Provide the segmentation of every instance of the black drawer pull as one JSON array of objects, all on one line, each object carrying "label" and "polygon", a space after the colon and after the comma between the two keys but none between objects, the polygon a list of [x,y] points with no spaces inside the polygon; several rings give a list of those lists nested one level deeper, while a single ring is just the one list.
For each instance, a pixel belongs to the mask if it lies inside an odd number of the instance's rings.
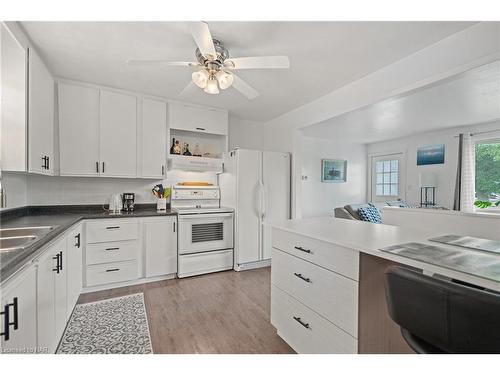
[{"label": "black drawer pull", "polygon": [[295,246],[295,249],[308,253],[311,253],[311,250],[303,248],[304,247],[299,246]]},{"label": "black drawer pull", "polygon": [[[4,315],[4,332],[0,332],[0,336],[4,336],[4,341],[8,341],[10,338],[10,331],[9,326],[13,326],[14,331],[18,329],[18,298],[14,296],[13,302],[4,306],[4,311],[0,311],[0,315]],[[10,309],[11,305],[13,308],[13,315],[14,321],[10,323]]]},{"label": "black drawer pull", "polygon": [[75,237],[75,238],[77,241],[75,245],[75,247],[80,248],[81,244],[81,233],[78,233]]},{"label": "black drawer pull", "polygon": [[62,270],[63,268],[63,254],[61,250],[59,253],[59,259],[60,263],[59,267],[61,267],[58,269]]},{"label": "black drawer pull", "polygon": [[293,319],[297,321],[299,323],[304,327],[308,329],[310,328],[309,323],[305,323],[300,319],[302,318],[293,316]]},{"label": "black drawer pull", "polygon": [[114,248],[108,248],[104,249],[107,251],[118,250],[121,248],[117,247],[112,247]]},{"label": "black drawer pull", "polygon": [[309,280],[311,279],[303,276],[299,273],[294,273],[295,276],[309,283],[312,282]]},{"label": "black drawer pull", "polygon": [[205,131],[206,129],[205,128],[197,127],[195,128],[198,130]]},{"label": "black drawer pull", "polygon": [[121,227],[119,226],[109,226],[105,228],[108,230],[111,229],[118,229]]},{"label": "black drawer pull", "polygon": [[113,272],[121,270],[118,268],[114,268],[116,269],[109,269],[105,271],[107,272]]}]

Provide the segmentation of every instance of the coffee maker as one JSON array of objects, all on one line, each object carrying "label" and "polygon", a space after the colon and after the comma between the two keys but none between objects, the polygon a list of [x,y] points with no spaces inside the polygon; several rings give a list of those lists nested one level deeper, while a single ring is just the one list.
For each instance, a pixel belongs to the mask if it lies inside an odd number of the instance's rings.
[{"label": "coffee maker", "polygon": [[124,193],[122,194],[123,206],[123,211],[126,212],[132,212],[134,209],[134,207],[135,193]]}]

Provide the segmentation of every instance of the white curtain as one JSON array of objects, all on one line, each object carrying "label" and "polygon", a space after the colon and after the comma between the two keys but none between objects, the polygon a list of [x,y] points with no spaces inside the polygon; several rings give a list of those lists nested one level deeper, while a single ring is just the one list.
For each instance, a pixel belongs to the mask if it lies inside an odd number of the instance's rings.
[{"label": "white curtain", "polygon": [[463,139],[462,162],[461,185],[460,210],[466,212],[474,212],[475,190],[475,145],[471,135],[469,134],[464,134]]}]

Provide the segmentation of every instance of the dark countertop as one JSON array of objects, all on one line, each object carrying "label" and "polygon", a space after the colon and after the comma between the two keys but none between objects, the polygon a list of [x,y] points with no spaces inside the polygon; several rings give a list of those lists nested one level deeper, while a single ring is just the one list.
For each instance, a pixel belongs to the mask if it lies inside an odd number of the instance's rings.
[{"label": "dark countertop", "polygon": [[169,209],[165,212],[161,213],[156,212],[156,204],[136,204],[136,208],[132,213],[110,214],[104,210],[103,205],[67,206],[33,206],[1,211],[0,214],[0,225],[1,229],[19,227],[42,226],[53,226],[54,228],[47,234],[23,249],[11,252],[0,253],[0,282],[1,284],[25,265],[40,255],[39,251],[47,244],[63,233],[75,224],[82,220],[97,219],[109,219],[130,218],[177,215],[177,213]]}]

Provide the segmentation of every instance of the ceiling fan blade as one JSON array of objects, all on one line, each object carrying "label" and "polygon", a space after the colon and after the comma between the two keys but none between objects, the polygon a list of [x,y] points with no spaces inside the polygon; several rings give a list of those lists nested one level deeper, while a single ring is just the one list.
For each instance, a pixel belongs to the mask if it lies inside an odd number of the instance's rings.
[{"label": "ceiling fan blade", "polygon": [[230,74],[232,74],[234,79],[233,82],[232,87],[239,91],[241,93],[246,97],[251,100],[252,100],[259,96],[258,92],[239,77],[233,73]]},{"label": "ceiling fan blade", "polygon": [[172,61],[157,59],[128,59],[126,62],[128,65],[141,66],[161,65],[172,66],[185,66],[190,67],[197,66],[200,64],[196,62],[190,62]]},{"label": "ceiling fan blade", "polygon": [[260,57],[249,57],[233,58],[225,60],[224,66],[229,69],[280,69],[289,68],[290,64],[289,60],[287,56],[262,56]]},{"label": "ceiling fan blade", "polygon": [[191,32],[194,39],[202,55],[207,58],[212,57],[214,60],[217,56],[217,55],[211,34],[207,22],[194,22],[191,26]]},{"label": "ceiling fan blade", "polygon": [[197,87],[191,80],[180,93],[179,96],[183,96],[194,91]]}]

